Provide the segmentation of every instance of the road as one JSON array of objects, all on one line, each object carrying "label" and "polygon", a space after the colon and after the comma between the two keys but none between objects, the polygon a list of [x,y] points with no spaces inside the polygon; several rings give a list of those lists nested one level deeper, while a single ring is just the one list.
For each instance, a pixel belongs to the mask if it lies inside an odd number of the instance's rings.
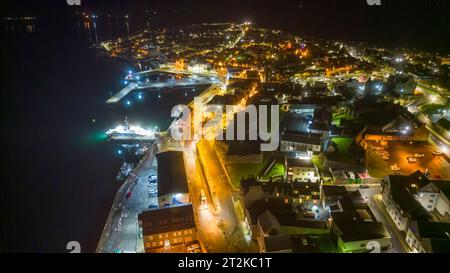
[{"label": "road", "polygon": [[[155,156],[154,150],[150,149],[144,156],[142,160],[120,188],[116,195],[107,221],[96,251],[98,253],[102,253],[125,252],[132,253],[136,252],[140,253],[144,251],[142,238],[139,237],[138,214],[144,210],[148,209],[150,205],[157,205],[158,201],[155,195],[150,195],[150,186],[148,183],[148,177],[151,175],[156,175]],[[132,194],[127,198],[129,192]]]},{"label": "road", "polygon": [[201,141],[196,145],[203,164],[207,182],[211,191],[212,198],[216,200],[218,211],[218,217],[220,217],[220,225],[225,237],[227,243],[226,248],[219,252],[248,252],[248,242],[245,237],[244,234],[241,221],[239,221],[235,211],[234,204],[232,198],[232,190],[226,174],[218,158],[213,146],[212,141]]},{"label": "road", "polygon": [[[196,151],[195,142],[190,142],[185,145],[184,152],[185,164],[188,181],[189,190],[194,210],[199,240],[201,243],[205,251],[215,253],[222,252],[226,247],[226,240],[222,230],[220,228],[220,220],[216,212],[210,192],[207,185],[200,166],[195,155]],[[204,191],[207,198],[205,203],[201,203],[201,191]]]},{"label": "road", "polygon": [[361,194],[366,200],[377,221],[383,223],[389,233],[391,237],[392,248],[384,252],[387,253],[407,253],[407,249],[403,240],[402,235],[395,226],[391,219],[390,221],[390,216],[380,206],[375,198],[378,198],[381,191],[381,186],[374,187],[370,187],[370,189],[360,189]]}]

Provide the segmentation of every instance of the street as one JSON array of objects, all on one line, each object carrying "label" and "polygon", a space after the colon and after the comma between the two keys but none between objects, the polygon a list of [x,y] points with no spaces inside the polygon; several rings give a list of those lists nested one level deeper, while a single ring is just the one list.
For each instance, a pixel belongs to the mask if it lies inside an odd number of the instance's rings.
[{"label": "street", "polygon": [[139,235],[138,214],[147,209],[152,205],[157,205],[158,203],[156,196],[151,196],[149,187],[148,178],[151,175],[156,175],[155,152],[151,148],[144,156],[140,163],[124,183],[117,193],[96,252],[105,253],[109,253],[120,252],[125,253],[144,252],[143,241]]},{"label": "street", "polygon": [[366,200],[377,221],[383,223],[383,224],[389,233],[391,237],[392,248],[384,252],[387,253],[407,253],[406,243],[403,242],[404,240],[400,232],[390,218],[390,216],[383,209],[379,204],[379,202],[382,203],[382,201],[375,198],[379,198],[381,191],[381,186],[376,187],[371,187],[368,189],[359,189],[362,195]]},{"label": "street", "polygon": [[202,141],[197,144],[197,147],[203,164],[205,173],[213,199],[217,200],[218,204],[218,217],[220,218],[219,225],[223,231],[226,241],[226,247],[219,252],[248,252],[248,243],[245,238],[242,228],[242,224],[238,219],[235,212],[234,204],[232,198],[232,191],[224,169],[218,158],[210,141]]}]

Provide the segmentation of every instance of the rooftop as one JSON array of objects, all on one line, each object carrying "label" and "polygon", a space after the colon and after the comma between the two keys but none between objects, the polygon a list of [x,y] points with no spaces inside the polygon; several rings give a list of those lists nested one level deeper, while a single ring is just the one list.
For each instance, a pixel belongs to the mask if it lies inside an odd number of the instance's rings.
[{"label": "rooftop", "polygon": [[157,159],[158,169],[158,195],[163,196],[167,194],[176,193],[188,193],[187,179],[185,171],[185,167],[184,163],[183,152],[173,151],[168,151],[156,155]]},{"label": "rooftop", "polygon": [[138,215],[139,221],[142,221],[142,225],[144,234],[156,234],[174,231],[179,230],[195,228],[194,214],[192,204],[187,204],[185,205],[175,206],[155,209],[144,211]]},{"label": "rooftop", "polygon": [[340,236],[344,242],[351,242],[360,241],[373,240],[385,238],[391,238],[388,232],[382,223],[372,222],[358,222],[338,221],[334,221],[333,224],[338,228]]}]

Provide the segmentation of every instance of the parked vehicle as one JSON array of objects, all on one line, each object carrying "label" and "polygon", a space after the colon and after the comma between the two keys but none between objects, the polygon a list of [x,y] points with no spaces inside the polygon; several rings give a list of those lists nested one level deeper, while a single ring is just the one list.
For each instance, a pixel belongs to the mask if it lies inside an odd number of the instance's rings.
[{"label": "parked vehicle", "polygon": [[417,162],[417,159],[414,157],[407,157],[407,159],[409,163],[413,163]]}]

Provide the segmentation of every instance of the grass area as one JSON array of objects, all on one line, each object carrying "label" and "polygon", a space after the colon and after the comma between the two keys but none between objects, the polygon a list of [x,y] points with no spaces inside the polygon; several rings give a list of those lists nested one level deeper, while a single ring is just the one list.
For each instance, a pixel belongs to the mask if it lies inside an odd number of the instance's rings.
[{"label": "grass area", "polygon": [[251,175],[255,175],[256,176],[264,164],[264,162],[262,163],[257,163],[237,164],[227,165],[226,167],[230,177],[231,181],[235,187],[239,188],[240,186],[240,182],[241,178],[245,178]]},{"label": "grass area", "polygon": [[312,161],[315,166],[317,166],[318,169],[322,170],[324,165],[325,159],[323,155],[321,154],[318,156],[314,156],[312,157]]},{"label": "grass area", "polygon": [[268,179],[272,177],[283,176],[284,176],[285,168],[283,163],[279,162],[278,162],[274,164],[274,165],[270,170],[266,176],[262,177],[262,179]]},{"label": "grass area", "polygon": [[425,104],[427,105],[423,105],[420,107],[420,111],[425,113],[430,114],[437,112],[439,110],[446,110],[447,108],[447,106],[446,105],[434,104]]},{"label": "grass area", "polygon": [[351,150],[350,147],[354,141],[354,138],[342,137],[336,137],[332,138],[332,140],[336,145],[338,150],[337,152],[332,154],[331,158],[337,159],[342,162],[350,163],[354,163],[355,157],[354,159],[354,155]]},{"label": "grass area", "polygon": [[322,253],[336,253],[337,251],[337,247],[335,243],[332,239],[330,234],[324,234],[317,236],[316,241]]},{"label": "grass area", "polygon": [[337,114],[333,114],[332,124],[337,125],[335,126],[340,126],[341,120],[342,119],[351,120],[355,119],[353,117],[346,113],[335,113]]}]

